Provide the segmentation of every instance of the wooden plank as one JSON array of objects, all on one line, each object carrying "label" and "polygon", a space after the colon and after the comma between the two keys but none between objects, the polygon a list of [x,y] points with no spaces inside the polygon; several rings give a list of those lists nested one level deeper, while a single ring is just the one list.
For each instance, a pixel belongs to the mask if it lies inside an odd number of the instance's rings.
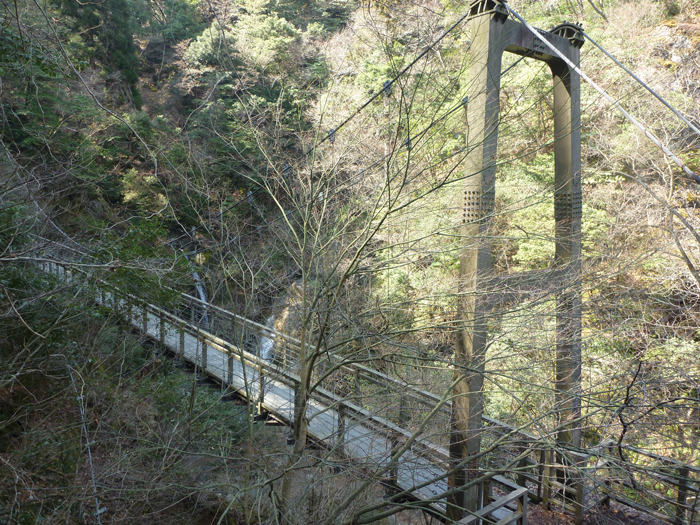
[{"label": "wooden plank", "polygon": [[492,515],[496,511],[504,507],[508,504],[522,497],[527,492],[527,488],[521,487],[521,488],[499,499],[477,511],[473,514],[457,522],[460,525],[468,525],[476,522],[482,518],[486,518]]},{"label": "wooden plank", "polygon": [[501,475],[496,475],[492,477],[493,481],[500,485],[505,487],[509,490],[516,491],[525,488],[528,490],[528,498],[536,502],[540,499],[537,494],[522,486],[513,481],[506,477]]}]

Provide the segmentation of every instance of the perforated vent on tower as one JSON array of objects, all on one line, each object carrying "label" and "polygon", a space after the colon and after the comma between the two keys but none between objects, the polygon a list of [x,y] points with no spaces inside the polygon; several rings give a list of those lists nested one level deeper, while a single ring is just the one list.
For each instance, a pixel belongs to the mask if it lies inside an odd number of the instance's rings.
[{"label": "perforated vent on tower", "polygon": [[495,191],[489,191],[483,194],[476,188],[471,190],[464,190],[463,221],[465,224],[482,220],[488,217],[493,213],[495,200]]},{"label": "perforated vent on tower", "polygon": [[573,211],[572,209],[574,219],[578,219],[582,218],[582,193],[579,188],[578,191],[574,190],[573,197],[573,204],[572,202]]},{"label": "perforated vent on tower", "polygon": [[554,197],[555,217],[555,221],[558,222],[564,220],[569,220],[573,218],[573,199],[571,193],[555,193]]}]

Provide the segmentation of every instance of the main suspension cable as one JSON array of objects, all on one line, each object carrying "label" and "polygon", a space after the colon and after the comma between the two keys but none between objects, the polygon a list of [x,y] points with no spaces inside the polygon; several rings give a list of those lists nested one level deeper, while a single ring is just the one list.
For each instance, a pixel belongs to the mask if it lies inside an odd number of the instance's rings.
[{"label": "main suspension cable", "polygon": [[700,130],[678,111],[668,102],[635,74],[620,62],[612,55],[584,31],[581,31],[584,36],[596,47],[615,63],[636,80],[641,85],[661,102],[697,134],[700,135]]},{"label": "main suspension cable", "polygon": [[410,69],[430,51],[470,15],[470,11],[468,11],[461,17],[436,40],[431,44],[412,61],[397,74],[393,79],[386,81],[382,89],[373,95],[364,103],[360,106],[348,117],[309,149],[302,157],[306,157],[312,153],[315,149],[327,140],[331,139],[335,133],[347,124],[382,94],[390,90],[394,83]]},{"label": "main suspension cable", "polygon": [[[412,61],[405,67],[392,79],[385,82],[383,87],[360,106],[348,117],[337,126],[327,133],[324,137],[312,146],[302,155],[302,159],[307,157],[313,153],[321,144],[328,140],[334,141],[336,133],[365,109],[375,100],[384,93],[388,92],[397,80],[401,77],[409,70],[430,51],[470,15],[468,11],[461,17]],[[219,212],[214,219],[215,220],[221,217],[224,212],[230,211],[258,194],[265,186],[260,185],[249,192],[246,196]],[[186,232],[168,242],[171,243],[188,236],[191,237],[191,233]],[[194,228],[193,232],[203,227],[203,225],[199,225]]]},{"label": "main suspension cable", "polygon": [[681,168],[688,178],[699,184],[700,184],[700,177],[693,171],[652,133],[645,128],[637,119],[628,112],[603,89],[589,77],[577,66],[539,33],[512,8],[507,4],[503,4],[513,16],[519,20],[534,36],[542,42],[556,55],[560,58],[571,68],[577,73],[602,96],[619,111],[648,138],[656,145]]}]

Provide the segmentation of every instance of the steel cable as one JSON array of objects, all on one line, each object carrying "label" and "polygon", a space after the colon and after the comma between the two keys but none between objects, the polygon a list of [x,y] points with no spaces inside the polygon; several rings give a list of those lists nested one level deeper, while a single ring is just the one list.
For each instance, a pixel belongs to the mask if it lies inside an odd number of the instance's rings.
[{"label": "steel cable", "polygon": [[643,81],[635,74],[620,62],[611,54],[588,35],[584,30],[580,32],[596,47],[634,79],[668,108],[690,128],[697,134],[700,135],[700,130],[678,111],[668,102]]},{"label": "steel cable", "polygon": [[512,8],[508,4],[503,4],[513,16],[519,20],[534,36],[542,42],[557,56],[561,59],[578,74],[602,96],[619,111],[628,120],[656,145],[672,160],[681,168],[688,178],[699,184],[700,184],[700,177],[693,171],[651,132],[645,128],[645,126],[629,113],[602,88],[588,76],[577,66],[539,33]]},{"label": "steel cable", "polygon": [[[393,79],[386,81],[383,87],[360,106],[348,117],[340,124],[327,133],[325,137],[317,142],[302,155],[302,159],[307,157],[313,153],[321,144],[328,140],[334,141],[336,133],[353,119],[382,94],[386,92],[402,76],[427,54],[431,50],[469,16],[469,12],[467,12],[437,39],[396,75]],[[218,213],[214,219],[220,218],[224,212],[230,211],[255,195],[262,190],[264,186],[260,185],[249,193],[243,198],[237,201]],[[186,232],[173,240],[168,243],[172,243],[187,236],[192,237],[191,233]],[[193,233],[204,226],[201,225],[194,228]]]}]

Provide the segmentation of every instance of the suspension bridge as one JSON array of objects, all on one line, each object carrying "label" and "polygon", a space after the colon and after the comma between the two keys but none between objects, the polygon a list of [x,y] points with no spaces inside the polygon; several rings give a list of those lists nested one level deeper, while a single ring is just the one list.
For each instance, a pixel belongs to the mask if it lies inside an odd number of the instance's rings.
[{"label": "suspension bridge", "polygon": [[[361,466],[403,498],[409,498],[429,512],[442,516],[446,510],[445,498],[449,491],[447,479],[453,464],[444,438],[449,436],[452,401],[413,386],[363,364],[329,360],[317,368],[318,385],[312,392],[306,415],[310,438],[328,449],[338,469],[350,463]],[[633,487],[624,468],[615,459],[616,447],[610,444],[586,451],[568,451],[565,455],[544,436],[538,436],[483,415],[483,446],[489,450],[481,478],[483,497],[480,508],[458,522],[466,525],[484,518],[503,523],[526,523],[528,501],[570,512],[579,521],[586,512],[611,498],[670,523],[697,524],[696,508],[699,491],[700,468],[623,444],[624,450],[640,458],[634,467],[637,484],[646,480],[662,486],[654,491],[674,511],[669,514],[624,496]],[[128,326],[148,338],[245,399],[260,416],[272,417],[286,424],[293,424],[295,400],[300,385],[299,368],[300,340],[186,294],[180,294],[177,309],[163,309],[94,279],[96,304],[113,312]],[[68,261],[51,258],[40,262],[41,268],[70,284],[85,284],[86,273]],[[274,341],[276,355],[271,362],[261,358],[256,350],[264,338]],[[201,319],[207,316],[209,329],[201,329]],[[562,468],[568,473],[562,479]]]},{"label": "suspension bridge", "polygon": [[[611,499],[673,524],[696,524],[700,468],[623,444],[616,444],[616,451],[626,450],[636,458],[636,464],[621,465],[610,444],[583,451],[578,426],[581,415],[580,398],[572,394],[580,386],[581,350],[581,227],[580,78],[587,81],[672,159],[692,182],[700,179],[657,138],[579,69],[579,50],[588,36],[579,26],[566,23],[546,32],[532,27],[504,1],[476,0],[462,19],[472,24],[473,67],[467,121],[476,146],[469,151],[466,163],[471,176],[465,184],[460,234],[463,244],[460,260],[461,292],[474,293],[474,303],[462,307],[462,329],[472,334],[456,350],[456,355],[484,355],[488,342],[485,319],[494,307],[531,294],[553,295],[557,303],[556,379],[555,384],[563,423],[553,436],[539,436],[485,416],[478,407],[483,406],[479,369],[473,376],[464,396],[439,396],[367,366],[328,355],[314,370],[314,385],[306,413],[309,436],[328,449],[339,466],[349,461],[362,466],[402,497],[412,499],[427,510],[458,523],[526,523],[528,501],[569,511],[580,524],[586,511]],[[555,222],[556,269],[545,272],[494,278],[487,239],[494,208],[501,58],[506,51],[547,63],[554,77]],[[301,383],[299,361],[303,344],[292,337],[183,293],[175,308],[164,309],[98,281],[95,302],[119,315],[123,322],[246,399],[261,415],[265,414],[292,425]],[[42,269],[69,282],[84,278],[68,259],[57,257],[41,261]],[[274,342],[274,360],[263,360],[255,349],[263,339]],[[380,94],[376,95],[317,143],[333,142],[340,129]],[[641,488],[660,503],[655,506],[634,496]],[[385,86],[385,90],[422,57],[424,52]],[[468,422],[452,416],[460,410],[468,414]],[[402,143],[409,150],[418,135]],[[699,131],[678,112],[672,110],[695,131]],[[478,471],[478,483],[469,483]]]}]

